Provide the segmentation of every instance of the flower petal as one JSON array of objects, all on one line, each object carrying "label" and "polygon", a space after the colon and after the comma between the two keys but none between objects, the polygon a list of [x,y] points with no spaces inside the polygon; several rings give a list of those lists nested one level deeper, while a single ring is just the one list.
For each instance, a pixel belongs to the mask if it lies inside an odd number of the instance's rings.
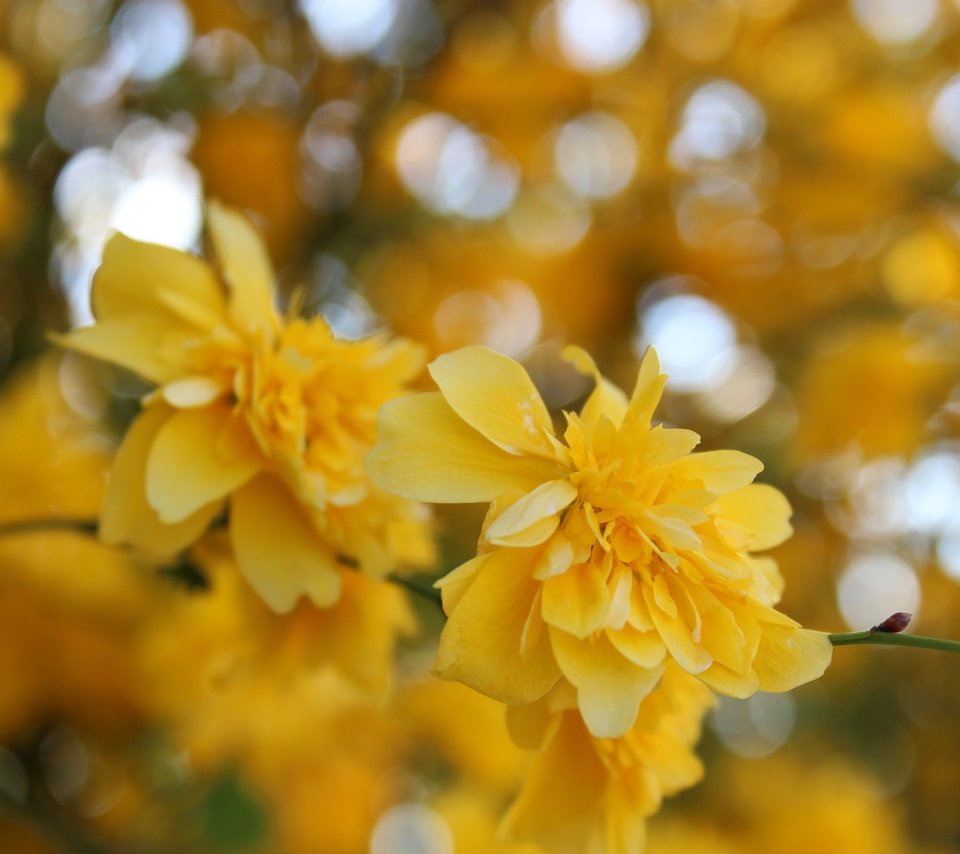
[{"label": "flower petal", "polygon": [[434,502],[487,502],[510,490],[529,492],[545,481],[552,480],[562,473],[558,466],[544,459],[511,456],[493,444],[459,418],[439,393],[422,393],[388,401],[380,410],[378,426],[378,443],[367,457],[367,470],[372,480],[383,488],[405,497]]},{"label": "flower petal", "polygon": [[736,613],[725,605],[704,586],[697,584],[689,584],[686,589],[693,601],[701,619],[701,644],[710,654],[713,659],[739,673],[748,673],[755,650],[738,623]]},{"label": "flower petal", "polygon": [[542,699],[534,703],[523,705],[512,705],[506,707],[506,721],[511,740],[520,748],[526,750],[539,750],[548,737],[553,735],[551,724],[559,724],[560,716],[552,714],[546,701]]},{"label": "flower petal", "polygon": [[[548,850],[588,850],[570,839],[571,827],[578,828],[597,808],[607,789],[607,772],[583,723],[574,712],[567,712],[543,753],[537,756],[526,777],[521,792],[506,814],[498,832],[506,838],[552,846]],[[563,823],[558,823],[557,816],[563,816]]]},{"label": "flower petal", "polygon": [[206,406],[211,403],[218,397],[226,393],[227,389],[211,377],[201,376],[189,376],[183,378],[179,378],[164,385],[161,391],[163,398],[174,407],[181,408],[189,408]]},{"label": "flower petal", "polygon": [[146,484],[148,504],[156,509],[163,522],[179,522],[209,502],[226,496],[251,478],[263,464],[252,445],[238,455],[229,458],[221,450],[220,436],[231,422],[230,408],[224,404],[205,408],[175,411],[158,432],[147,460]]},{"label": "flower petal", "polygon": [[594,563],[585,563],[572,566],[564,573],[550,577],[544,583],[542,589],[542,615],[545,622],[565,631],[582,640],[602,628],[606,621],[610,605],[611,597],[604,575]]},{"label": "flower petal", "polygon": [[188,369],[183,346],[197,335],[195,328],[158,315],[132,314],[98,321],[94,326],[79,328],[64,335],[51,336],[58,344],[95,358],[107,361],[132,371],[148,381],[160,384],[176,379]]},{"label": "flower petal", "polygon": [[[559,523],[559,513],[578,497],[578,491],[567,479],[556,479],[542,484],[508,507],[490,524],[485,533],[486,539],[493,544],[511,545],[517,543],[503,542],[531,528],[536,524],[552,517]],[[552,529],[541,541],[524,543],[524,545],[536,545],[545,540],[557,528],[555,523]]]},{"label": "flower petal", "polygon": [[659,540],[662,547],[677,550],[697,550],[701,544],[701,540],[688,522],[675,513],[669,505],[651,505],[639,511],[637,515],[643,519],[642,524],[645,532]]},{"label": "flower petal", "polygon": [[441,634],[434,672],[442,678],[461,682],[490,697],[509,704],[531,703],[543,696],[559,678],[559,671],[552,655],[548,636],[545,632],[525,655],[521,654],[522,634],[540,585],[529,574],[536,554],[529,551],[499,550],[493,553],[454,608]]},{"label": "flower petal", "polygon": [[792,527],[789,521],[792,510],[785,496],[778,489],[766,484],[752,484],[717,498],[717,527],[739,547],[754,551],[764,550],[780,544],[792,534]]},{"label": "flower petal", "polygon": [[550,627],[550,637],[556,659],[564,676],[577,687],[578,707],[591,734],[597,737],[617,738],[627,732],[635,721],[640,703],[655,687],[663,672],[665,664],[649,668],[640,667],[627,659],[610,643],[604,632],[587,641],[580,641],[564,631]]},{"label": "flower petal", "polygon": [[636,665],[647,668],[651,668],[660,664],[665,659],[667,651],[663,641],[657,632],[653,631],[642,632],[629,625],[619,630],[606,630],[607,637],[618,651]]},{"label": "flower petal", "polygon": [[658,586],[657,591],[661,597],[662,605],[658,604],[653,585],[643,584],[644,599],[656,629],[666,646],[670,654],[685,671],[692,674],[700,673],[712,664],[712,657],[704,648],[693,640],[694,627],[690,626],[684,619],[678,608],[675,600],[664,601],[664,596],[672,596],[673,591],[668,591],[666,586]]},{"label": "flower petal", "polygon": [[475,579],[478,573],[491,557],[491,553],[486,553],[475,557],[452,570],[442,578],[435,582],[434,586],[441,591],[443,608],[445,613],[451,613]]},{"label": "flower petal", "polygon": [[799,685],[820,678],[832,660],[832,646],[826,634],[801,628],[769,624],[761,624],[762,633],[753,668],[759,680],[760,690],[778,692],[791,690]]},{"label": "flower petal", "polygon": [[99,538],[108,545],[130,544],[147,555],[156,558],[169,558],[197,540],[220,511],[221,502],[215,501],[201,508],[177,524],[163,524],[146,500],[146,471],[148,455],[157,434],[172,414],[171,410],[161,405],[144,410],[132,423],[114,460],[99,524]]},{"label": "flower petal", "polygon": [[739,673],[722,664],[716,662],[706,670],[698,674],[698,678],[711,688],[721,694],[735,698],[744,699],[753,696],[759,689],[760,682],[758,677],[751,669],[744,673]]},{"label": "flower petal", "polygon": [[558,534],[552,537],[543,550],[534,568],[533,577],[542,581],[550,577],[566,571],[576,560],[576,551],[573,543],[563,530]]},{"label": "flower petal", "polygon": [[606,417],[616,428],[622,424],[628,403],[626,396],[622,390],[602,376],[593,359],[586,351],[579,347],[570,345],[563,349],[562,357],[573,365],[580,373],[593,377],[596,384],[594,389],[580,412],[580,420],[588,430],[592,430],[602,417]]},{"label": "flower petal", "polygon": [[[91,291],[92,310],[98,322],[136,315],[165,316],[175,313],[180,319],[200,328],[209,329],[225,314],[225,294],[210,265],[193,255],[167,247],[138,241],[116,233],[106,244],[101,265],[94,275]],[[165,294],[174,296],[178,308],[172,312],[171,303],[162,300]]]},{"label": "flower petal", "polygon": [[273,334],[276,318],[273,302],[273,285],[274,277],[271,263],[261,236],[246,216],[215,201],[209,201],[207,208],[207,225],[219,268],[230,290],[229,304],[231,317],[243,329],[249,332],[260,331],[269,336]]},{"label": "flower petal", "polygon": [[556,455],[553,445],[547,437],[553,435],[552,421],[540,395],[527,373],[519,363],[486,347],[470,346],[441,356],[428,365],[428,370],[451,408],[467,423],[500,448],[512,455],[530,454],[555,460]]},{"label": "flower petal", "polygon": [[675,463],[672,470],[676,477],[694,482],[700,481],[705,489],[717,495],[728,493],[750,484],[763,469],[763,462],[749,455],[735,450],[716,450],[693,454]]},{"label": "flower petal", "polygon": [[322,541],[299,505],[280,480],[269,475],[259,475],[238,490],[231,499],[230,536],[238,565],[243,576],[270,608],[279,613],[288,613],[301,595],[307,594],[319,608],[330,607],[338,600],[341,588],[341,578],[335,557]]},{"label": "flower petal", "polygon": [[666,375],[660,373],[660,364],[658,355],[653,347],[648,347],[642,357],[635,386],[623,421],[643,425],[649,424],[659,402],[667,379]]}]

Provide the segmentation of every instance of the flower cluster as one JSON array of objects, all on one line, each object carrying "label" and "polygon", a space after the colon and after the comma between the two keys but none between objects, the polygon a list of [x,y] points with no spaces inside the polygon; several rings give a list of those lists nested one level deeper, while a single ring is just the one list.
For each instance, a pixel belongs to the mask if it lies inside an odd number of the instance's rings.
[{"label": "flower cluster", "polygon": [[[790,535],[790,506],[777,489],[753,482],[762,465],[735,450],[694,453],[698,435],[652,422],[666,380],[653,349],[645,354],[630,397],[604,378],[585,351],[569,347],[564,356],[596,384],[580,413],[567,412],[559,434],[538,391],[520,364],[485,347],[467,347],[437,358],[428,368],[440,391],[405,395],[405,386],[423,367],[420,349],[402,340],[338,341],[322,319],[284,321],[274,308],[271,266],[260,239],[244,216],[211,202],[207,215],[214,262],[116,235],[109,243],[92,289],[96,324],[62,336],[65,346],[131,369],[154,385],[116,455],[100,525],[100,537],[162,558],[193,545],[227,511],[230,550],[209,536],[194,552],[216,585],[206,603],[185,609],[203,633],[211,628],[227,648],[215,661],[230,674],[213,692],[243,697],[277,681],[295,684],[304,664],[329,663],[370,695],[385,695],[395,637],[413,628],[403,595],[376,581],[405,565],[430,566],[435,556],[423,502],[490,502],[476,556],[438,581],[448,619],[440,637],[435,672],[505,704],[514,743],[535,752],[524,785],[501,823],[503,837],[560,851],[629,854],[643,847],[645,821],[665,797],[697,782],[703,770],[693,750],[714,691],[738,697],[790,689],[821,674],[831,661],[827,636],[806,630],[775,609],[782,585],[775,561],[759,554]],[[233,562],[267,608],[232,580]]]},{"label": "flower cluster", "polygon": [[375,488],[366,477],[362,460],[374,440],[377,409],[400,392],[422,366],[421,349],[407,342],[376,337],[359,341],[338,341],[322,319],[283,321],[273,305],[273,271],[259,235],[242,215],[213,202],[208,207],[208,225],[215,263],[178,251],[116,235],[110,240],[92,287],[95,325],[72,331],[61,339],[63,345],[130,369],[158,387],[147,396],[117,455],[100,524],[101,539],[112,544],[129,543],[149,554],[164,558],[195,542],[229,504],[229,530],[241,574],[273,610],[287,613],[304,594],[320,607],[330,607],[339,600],[346,566],[379,578],[403,565],[429,565],[434,557],[425,508]]},{"label": "flower cluster", "polygon": [[625,854],[642,850],[645,837],[645,819],[657,811],[664,796],[672,795],[700,781],[703,766],[693,752],[704,712],[712,705],[712,694],[705,686],[672,663],[666,667],[660,685],[641,702],[638,715],[630,729],[619,738],[597,738],[590,733],[576,707],[573,691],[560,689],[531,707],[510,707],[508,717],[513,738],[521,746],[537,751],[521,792],[502,821],[501,833],[510,838],[539,843],[551,852]]},{"label": "flower cluster", "polygon": [[647,350],[631,398],[603,378],[585,352],[570,347],[567,357],[597,383],[580,414],[568,413],[562,441],[556,436],[546,406],[521,365],[483,347],[469,347],[434,360],[429,371],[441,390],[394,400],[383,408],[380,440],[367,463],[374,481],[404,496],[430,501],[492,501],[477,556],[440,581],[449,618],[441,638],[436,671],[511,705],[535,702],[563,679],[575,687],[580,711],[592,735],[616,739],[632,727],[641,701],[658,684],[669,659],[719,692],[744,698],[758,690],[785,691],[821,675],[831,659],[827,636],[806,630],[774,608],[783,586],[774,560],[753,554],[778,544],[790,534],[789,505],[776,488],[751,482],[762,466],[755,458],[732,450],[691,453],[700,440],[694,432],[650,423],[665,382],[655,351]]},{"label": "flower cluster", "polygon": [[831,660],[831,646],[826,635],[806,630],[774,608],[783,586],[774,560],[755,554],[778,544],[790,534],[790,507],[781,492],[753,481],[763,466],[754,458],[732,450],[692,453],[700,438],[694,432],[652,424],[665,381],[655,351],[646,351],[630,398],[601,375],[589,355],[569,347],[565,357],[596,382],[581,412],[566,413],[563,437],[556,434],[547,407],[521,365],[484,347],[470,347],[436,358],[429,370],[440,390],[390,401],[382,410],[379,441],[368,459],[369,474],[382,486],[406,497],[437,502],[490,502],[476,556],[439,581],[448,618],[440,640],[435,672],[508,704],[518,742],[541,750],[523,792],[505,820],[504,831],[516,838],[546,841],[552,850],[631,852],[642,848],[644,817],[655,810],[662,796],[695,783],[701,770],[692,750],[713,691],[744,698],[759,690],[785,691],[821,675]]}]

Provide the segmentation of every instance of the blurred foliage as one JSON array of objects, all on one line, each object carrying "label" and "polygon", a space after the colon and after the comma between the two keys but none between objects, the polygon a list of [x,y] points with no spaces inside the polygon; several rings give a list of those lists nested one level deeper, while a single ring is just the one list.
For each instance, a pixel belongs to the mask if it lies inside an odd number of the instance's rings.
[{"label": "blurred foliage", "polygon": [[[914,610],[919,633],[955,636],[960,603],[960,446],[957,441],[960,304],[960,5],[952,0],[542,0],[5,0],[0,18],[0,520],[95,516],[116,435],[143,390],[131,379],[72,356],[48,356],[48,333],[88,320],[88,282],[110,231],[197,251],[205,196],[247,209],[263,228],[284,288],[350,338],[386,325],[437,352],[481,342],[523,360],[557,411],[586,391],[554,358],[560,343],[579,343],[596,354],[605,373],[626,385],[646,344],[655,343],[672,378],[662,417],[702,433],[705,447],[738,447],[766,461],[766,477],[792,498],[796,536],[776,551],[787,584],[783,610],[814,629],[866,628],[896,610]],[[72,533],[33,532],[0,541],[0,850],[171,850],[396,851],[404,838],[426,851],[496,851],[495,823],[516,789],[523,758],[507,739],[495,705],[458,687],[426,682],[437,617],[417,603],[420,632],[401,647],[396,695],[375,705],[322,669],[286,667],[324,641],[308,617],[288,630],[228,603],[244,598],[202,554],[160,573]],[[959,681],[950,657],[898,650],[841,649],[825,679],[790,696],[724,703],[711,720],[705,782],[652,824],[650,851],[950,851],[960,847]],[[443,512],[444,571],[471,552],[480,521],[472,511]]]}]

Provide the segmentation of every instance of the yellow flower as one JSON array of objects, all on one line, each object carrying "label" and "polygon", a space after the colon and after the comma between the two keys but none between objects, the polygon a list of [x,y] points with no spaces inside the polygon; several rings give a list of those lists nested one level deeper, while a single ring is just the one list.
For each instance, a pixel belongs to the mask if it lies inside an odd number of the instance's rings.
[{"label": "yellow flower", "polygon": [[508,720],[517,742],[541,749],[530,768],[523,789],[502,822],[501,833],[509,839],[538,843],[551,852],[630,854],[644,850],[645,818],[657,811],[664,796],[674,794],[700,781],[703,767],[691,748],[699,737],[702,715],[712,705],[713,695],[706,687],[671,663],[657,688],[644,699],[632,729],[616,739],[592,737],[576,707],[568,685],[531,707],[512,707]]},{"label": "yellow flower", "polygon": [[130,369],[157,386],[127,434],[113,468],[101,520],[100,535],[108,543],[130,543],[148,553],[164,557],[189,545],[222,513],[229,498],[231,539],[241,573],[272,609],[286,613],[304,593],[322,608],[338,601],[345,562],[378,577],[402,564],[430,563],[433,552],[423,508],[372,487],[365,474],[362,459],[374,440],[376,410],[421,369],[422,352],[409,343],[376,337],[358,341],[338,341],[321,319],[283,323],[273,306],[272,271],[264,246],[249,222],[240,214],[211,202],[208,211],[209,234],[217,263],[117,235],[110,240],[93,284],[92,302],[97,324],[71,332],[62,339],[64,345]]},{"label": "yellow flower", "polygon": [[555,435],[547,409],[525,370],[513,360],[481,347],[468,347],[436,359],[429,369],[441,392],[415,395],[387,403],[381,414],[379,442],[367,460],[373,481],[401,495],[437,502],[493,502],[482,535],[480,553],[440,582],[448,621],[441,636],[436,672],[510,704],[529,704],[546,694],[562,676],[576,687],[578,704],[590,733],[599,737],[620,737],[633,725],[639,704],[658,682],[669,658],[719,692],[744,698],[758,690],[783,691],[821,675],[831,659],[827,636],[807,631],[774,609],[782,584],[775,562],[752,553],[775,546],[790,534],[789,504],[774,487],[750,483],[763,466],[756,459],[735,451],[691,452],[700,439],[693,431],[650,425],[666,379],[652,350],[645,355],[631,399],[602,377],[585,351],[569,347],[567,357],[597,382],[580,415],[567,413],[563,442]]}]

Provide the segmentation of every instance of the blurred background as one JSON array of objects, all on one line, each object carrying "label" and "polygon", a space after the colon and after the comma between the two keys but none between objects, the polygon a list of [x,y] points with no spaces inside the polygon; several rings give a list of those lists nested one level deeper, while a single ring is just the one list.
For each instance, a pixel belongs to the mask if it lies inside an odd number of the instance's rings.
[{"label": "blurred background", "polygon": [[[114,229],[146,241],[199,251],[206,196],[246,209],[265,233],[285,298],[295,290],[345,338],[387,328],[425,343],[432,354],[480,342],[524,361],[554,408],[574,406],[587,390],[557,359],[563,343],[585,345],[610,377],[629,388],[642,350],[655,344],[670,378],[661,418],[701,433],[704,448],[734,447],[757,455],[794,505],[796,535],[776,552],[787,584],[782,610],[814,629],[864,630],[897,610],[916,614],[911,631],[960,637],[960,3],[955,0],[133,0],[4,0],[0,5],[0,518],[95,517],[111,453],[144,388],[127,376],[51,349],[47,333],[89,322],[88,287],[106,238]],[[516,788],[523,757],[507,740],[497,704],[427,677],[440,619],[425,605],[402,627],[394,690],[377,704],[323,668],[276,667],[320,633],[307,614],[292,628],[251,607],[218,550],[196,558],[207,575],[146,569],[80,535],[39,531],[0,540],[0,849],[10,851],[515,852],[492,841],[497,819]],[[719,703],[701,744],[707,779],[650,822],[650,852],[943,852],[960,850],[960,663],[938,652],[841,648],[824,680],[792,693]],[[445,572],[474,548],[480,516],[474,508],[441,513]]]}]

